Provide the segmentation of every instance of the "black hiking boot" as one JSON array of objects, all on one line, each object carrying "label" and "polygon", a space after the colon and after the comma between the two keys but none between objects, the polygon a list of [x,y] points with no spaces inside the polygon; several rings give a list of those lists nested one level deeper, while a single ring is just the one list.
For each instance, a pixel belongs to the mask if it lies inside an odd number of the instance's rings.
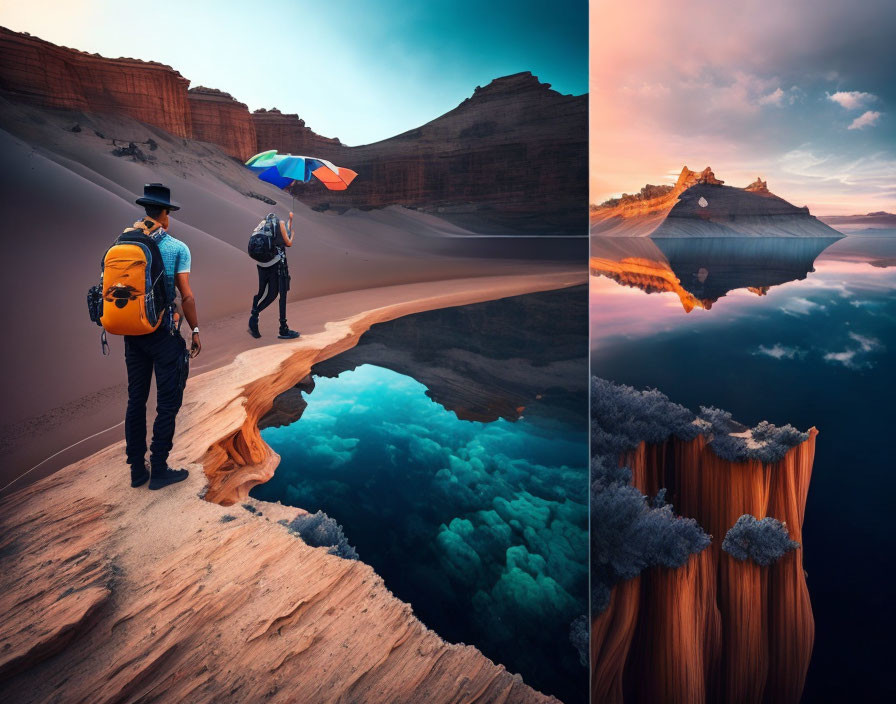
[{"label": "black hiking boot", "polygon": [[296,331],[289,329],[288,325],[282,323],[279,330],[278,339],[294,339],[299,337],[300,333]]},{"label": "black hiking boot", "polygon": [[149,490],[157,490],[173,484],[177,483],[186,479],[188,475],[188,471],[184,469],[175,470],[170,468],[167,468],[161,471],[157,470],[152,470],[149,485]]},{"label": "black hiking boot", "polygon": [[261,337],[261,334],[258,327],[258,318],[257,314],[252,314],[249,319],[248,328],[249,333],[252,337],[257,339]]},{"label": "black hiking boot", "polygon": [[135,488],[143,485],[150,477],[149,466],[145,463],[142,465],[137,467],[131,466],[131,486]]}]

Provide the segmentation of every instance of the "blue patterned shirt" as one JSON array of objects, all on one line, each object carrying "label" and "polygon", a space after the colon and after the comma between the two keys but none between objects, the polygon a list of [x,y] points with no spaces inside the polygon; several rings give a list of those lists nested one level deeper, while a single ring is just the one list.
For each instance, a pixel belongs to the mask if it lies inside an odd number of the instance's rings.
[{"label": "blue patterned shirt", "polygon": [[188,273],[191,269],[191,254],[187,245],[169,234],[165,230],[160,228],[152,236],[159,248],[162,257],[170,291],[176,294],[175,283],[175,275],[181,273]]}]

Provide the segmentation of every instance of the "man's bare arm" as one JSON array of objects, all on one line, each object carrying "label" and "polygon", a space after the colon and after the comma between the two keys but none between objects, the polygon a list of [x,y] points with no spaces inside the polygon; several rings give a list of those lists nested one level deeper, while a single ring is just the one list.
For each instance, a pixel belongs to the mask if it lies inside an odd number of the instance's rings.
[{"label": "man's bare arm", "polygon": [[280,229],[284,242],[287,247],[291,247],[293,243],[292,223],[294,214],[290,211],[288,224],[286,226],[281,219],[280,223]]},{"label": "man's bare arm", "polygon": [[[184,315],[191,329],[196,329],[199,325],[195,299],[189,283],[189,272],[183,272],[176,275],[175,280],[175,284],[181,295],[181,304]],[[191,357],[195,357],[201,352],[201,343],[198,333],[192,333]]]}]

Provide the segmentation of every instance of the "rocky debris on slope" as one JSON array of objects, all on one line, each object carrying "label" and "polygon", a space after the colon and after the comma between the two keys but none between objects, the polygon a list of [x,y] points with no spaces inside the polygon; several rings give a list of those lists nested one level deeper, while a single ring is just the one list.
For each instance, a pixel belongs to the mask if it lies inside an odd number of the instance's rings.
[{"label": "rocky debris on slope", "polygon": [[[692,520],[713,539],[705,550],[700,542],[681,542],[691,533],[654,503],[651,511],[660,511],[644,544],[665,554],[634,564],[639,576],[627,577],[621,567],[633,562],[630,550],[613,559],[604,546],[617,545],[621,523],[592,522],[592,537],[598,549],[592,556],[593,581],[605,585],[614,571],[621,577],[608,596],[594,605],[592,631],[592,697],[597,701],[704,701],[799,702],[814,640],[814,623],[800,550],[794,549],[800,541],[817,431],[805,433],[761,424],[748,432],[718,409],[703,409],[699,418],[654,390],[645,392],[595,379],[600,397],[592,396],[594,442],[592,507],[605,505],[610,497],[628,492],[670,499],[680,520]],[[733,555],[722,549],[722,536],[752,532],[744,561],[732,541]],[[736,447],[736,460],[720,458],[716,448],[725,437]],[[773,533],[772,540],[746,529],[745,515]],[[627,533],[621,532],[622,544],[632,546]]]}]

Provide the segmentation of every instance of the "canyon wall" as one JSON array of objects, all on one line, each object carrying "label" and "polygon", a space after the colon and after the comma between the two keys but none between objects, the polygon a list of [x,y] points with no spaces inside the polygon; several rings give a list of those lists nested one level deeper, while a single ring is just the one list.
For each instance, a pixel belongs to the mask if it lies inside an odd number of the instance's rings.
[{"label": "canyon wall", "polygon": [[179,137],[192,137],[191,115],[187,95],[189,81],[169,66],[127,58],[111,59],[55,45],[24,33],[16,33],[0,26],[0,88],[13,98],[50,108],[65,108],[79,111],[125,115],[159,127]]},{"label": "canyon wall", "polygon": [[751,459],[734,462],[718,457],[705,433],[686,440],[673,436],[656,443],[643,442],[620,456],[620,465],[631,469],[631,484],[648,497],[663,489],[679,515],[695,519],[713,538],[708,548],[690,556],[683,568],[650,567],[637,578],[617,584],[606,609],[595,617],[592,630],[592,694],[596,702],[756,702],[796,704],[800,699],[812,651],[814,624],[800,550],[790,551],[772,565],[763,567],[750,560],[740,561],[721,549],[722,539],[741,515],[772,516],[785,523],[791,538],[801,543],[804,512],[814,456],[816,429],[811,429],[807,438],[775,463]]},{"label": "canyon wall", "polygon": [[222,147],[226,153],[243,161],[247,160],[257,152],[257,144],[255,126],[246,105],[235,100],[230,94],[214,89],[199,86],[188,90],[187,95],[191,116],[192,132],[191,136],[195,139],[213,143]]},{"label": "canyon wall", "polygon": [[51,108],[129,116],[179,136],[217,144],[228,154],[241,160],[266,150],[321,157],[357,171],[359,177],[346,192],[327,191],[317,180],[292,187],[296,198],[320,210],[372,209],[396,204],[422,210],[482,233],[507,234],[526,233],[580,235],[586,226],[587,172],[587,96],[562,95],[527,72],[495,79],[452,110],[422,126],[373,144],[351,147],[313,132],[299,116],[274,109],[253,112],[225,92],[203,87],[188,90],[189,81],[169,66],[132,59],[111,59],[55,45],[32,36],[0,27],[0,90],[11,99]]},{"label": "canyon wall", "polygon": [[319,156],[336,162],[341,166],[345,165],[339,159],[343,152],[343,146],[339,140],[323,137],[311,130],[297,114],[284,114],[275,107],[269,110],[261,109],[252,112],[251,119],[256,135],[256,153],[273,149],[285,153]]}]

